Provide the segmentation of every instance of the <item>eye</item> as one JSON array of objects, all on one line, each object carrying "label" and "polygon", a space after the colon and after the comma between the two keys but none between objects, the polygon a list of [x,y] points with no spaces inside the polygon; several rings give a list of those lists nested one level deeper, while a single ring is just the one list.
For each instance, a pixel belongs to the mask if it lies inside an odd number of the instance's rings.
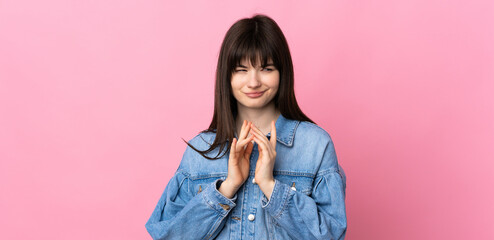
[{"label": "eye", "polygon": [[235,72],[246,71],[245,69],[236,69]]},{"label": "eye", "polygon": [[267,70],[269,72],[274,70],[271,68],[265,68],[262,70]]}]

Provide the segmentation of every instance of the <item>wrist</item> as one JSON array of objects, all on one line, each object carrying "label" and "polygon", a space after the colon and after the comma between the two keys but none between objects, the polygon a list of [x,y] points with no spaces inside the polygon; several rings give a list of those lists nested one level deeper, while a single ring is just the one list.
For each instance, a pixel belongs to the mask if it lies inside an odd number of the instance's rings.
[{"label": "wrist", "polygon": [[275,185],[275,180],[273,177],[273,179],[265,181],[259,184],[259,186],[261,190],[267,198],[269,200],[270,198]]},{"label": "wrist", "polygon": [[235,188],[231,182],[226,179],[226,180],[221,182],[219,187],[218,190],[221,194],[230,199],[233,198],[233,197],[238,189],[239,188]]}]

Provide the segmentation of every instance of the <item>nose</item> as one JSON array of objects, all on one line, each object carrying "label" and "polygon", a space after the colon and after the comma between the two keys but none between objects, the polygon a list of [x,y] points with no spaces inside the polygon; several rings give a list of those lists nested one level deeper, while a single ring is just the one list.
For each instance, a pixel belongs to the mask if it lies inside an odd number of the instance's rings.
[{"label": "nose", "polygon": [[250,88],[256,88],[260,86],[261,84],[260,80],[260,76],[257,70],[253,70],[255,71],[249,71],[251,72],[251,76],[250,74],[247,86]]}]

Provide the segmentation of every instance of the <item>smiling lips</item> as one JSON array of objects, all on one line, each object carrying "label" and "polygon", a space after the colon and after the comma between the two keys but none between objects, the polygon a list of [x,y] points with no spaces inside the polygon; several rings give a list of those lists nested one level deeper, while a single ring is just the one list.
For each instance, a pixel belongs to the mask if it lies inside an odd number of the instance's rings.
[{"label": "smiling lips", "polygon": [[245,93],[248,97],[253,98],[257,98],[261,96],[262,96],[265,91],[261,91],[263,92],[255,92],[249,93]]}]

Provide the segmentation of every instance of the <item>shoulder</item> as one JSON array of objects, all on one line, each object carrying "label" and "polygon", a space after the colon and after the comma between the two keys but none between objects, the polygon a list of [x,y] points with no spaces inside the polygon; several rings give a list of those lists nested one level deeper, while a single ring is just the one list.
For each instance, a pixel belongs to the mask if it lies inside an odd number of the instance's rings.
[{"label": "shoulder", "polygon": [[[313,159],[310,164],[314,164],[315,169],[318,169],[318,171],[325,171],[323,170],[334,171],[338,166],[338,162],[336,153],[333,141],[328,131],[321,127],[313,123],[305,121],[302,121],[299,125],[296,133],[295,142],[298,147],[305,152],[309,152],[310,157],[307,158]],[[314,161],[314,159],[319,159],[318,161]]]},{"label": "shoulder", "polygon": [[[217,133],[211,132],[200,132],[197,134],[189,140],[188,141],[193,147],[199,150],[205,150],[209,148],[212,144],[214,141],[216,134]],[[187,146],[186,152],[188,150],[192,150],[195,152],[190,146]]]},{"label": "shoulder", "polygon": [[[214,160],[210,160],[206,158],[190,146],[186,144],[186,148],[180,163],[179,171],[187,175],[196,175],[207,174],[215,171],[215,167],[216,169],[221,170],[222,159]],[[212,132],[200,132],[193,137],[187,142],[191,145],[196,149],[200,151],[208,150],[214,141],[216,133]],[[214,158],[218,153],[219,150],[218,147],[205,155]]]},{"label": "shoulder", "polygon": [[[199,152],[198,152],[192,148],[202,151],[209,149],[209,148],[212,143],[211,137],[212,133],[206,133],[200,132],[193,137],[187,141],[190,145],[185,144],[185,151],[182,158],[182,164],[185,163],[190,160],[194,160],[195,158],[202,157]],[[214,136],[212,139],[214,140]]]},{"label": "shoulder", "polygon": [[300,121],[300,123],[297,128],[296,134],[297,138],[300,137],[304,138],[311,141],[312,142],[317,142],[323,145],[325,145],[333,142],[331,137],[329,133],[324,129],[318,125],[315,124],[307,121]]}]

